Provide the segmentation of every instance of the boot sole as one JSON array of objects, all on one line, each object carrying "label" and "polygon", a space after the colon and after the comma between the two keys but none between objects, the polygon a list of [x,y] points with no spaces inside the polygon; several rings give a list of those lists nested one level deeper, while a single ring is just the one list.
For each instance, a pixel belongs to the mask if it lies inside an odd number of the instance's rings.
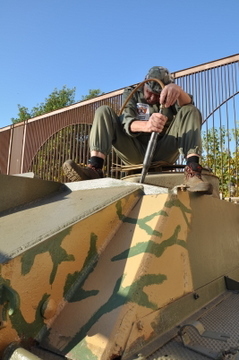
[{"label": "boot sole", "polygon": [[62,169],[63,167],[63,171],[67,178],[72,181],[81,181],[82,179],[80,175],[76,172],[70,164],[65,163],[64,165],[63,163]]},{"label": "boot sole", "polygon": [[193,187],[187,187],[187,190],[191,192],[195,192],[203,194],[212,194],[213,192],[213,188],[212,184],[208,184],[206,187],[205,184],[201,184]]}]

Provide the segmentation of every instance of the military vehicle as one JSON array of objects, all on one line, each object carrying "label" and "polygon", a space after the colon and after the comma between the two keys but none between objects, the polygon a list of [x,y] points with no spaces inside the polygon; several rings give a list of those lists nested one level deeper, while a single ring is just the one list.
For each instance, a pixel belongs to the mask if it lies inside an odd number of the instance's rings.
[{"label": "military vehicle", "polygon": [[205,169],[203,176],[214,185],[213,195],[199,195],[177,185],[182,183],[183,172],[173,170],[147,174],[143,184],[139,182],[139,175],[130,175],[120,180],[109,178],[87,181],[64,183],[42,180],[31,174],[19,176],[0,174],[0,223],[1,235],[0,356],[1,360],[34,359],[111,360],[115,359],[136,360],[239,359],[239,294],[239,206],[233,202],[219,199],[218,178]]}]

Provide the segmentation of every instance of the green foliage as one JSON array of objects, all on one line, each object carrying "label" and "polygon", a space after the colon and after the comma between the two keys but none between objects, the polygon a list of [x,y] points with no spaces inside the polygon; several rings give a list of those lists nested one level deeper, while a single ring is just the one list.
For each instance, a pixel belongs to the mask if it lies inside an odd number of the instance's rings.
[{"label": "green foliage", "polygon": [[89,92],[89,94],[84,96],[82,96],[82,100],[86,100],[91,99],[100,95],[101,95],[105,94],[103,92],[102,93],[100,89],[90,89]]},{"label": "green foliage", "polygon": [[[18,117],[11,119],[12,123],[18,123],[43,114],[71,105],[75,103],[75,94],[76,88],[69,89],[64,85],[61,90],[55,89],[45,100],[45,101],[35,106],[30,110],[26,107],[18,104]],[[86,100],[91,99],[100,95],[105,94],[99,89],[90,89],[88,95],[82,96],[82,100]]]},{"label": "green foliage", "polygon": [[19,110],[17,118],[12,118],[12,123],[16,123],[21,122],[40,115],[47,113],[72,104],[76,101],[74,100],[76,88],[70,89],[65,86],[60,90],[54,89],[54,90],[45,100],[45,102],[43,102],[34,107],[30,110],[26,107],[18,104],[18,110]]},{"label": "green foliage", "polygon": [[233,196],[238,196],[239,179],[238,175],[239,169],[239,152],[238,143],[239,133],[239,129],[227,130],[223,127],[219,128],[220,129],[214,128],[210,129],[204,132],[202,138],[203,144],[203,148],[205,152],[202,157],[202,164],[204,167],[208,167],[212,169],[214,174],[219,177],[219,189],[224,197],[230,196],[230,184],[233,183],[236,187],[236,194]]},{"label": "green foliage", "polygon": [[58,109],[72,104],[76,101],[74,100],[75,94],[75,88],[71,89],[65,87],[67,86],[62,86],[64,87],[60,90],[55,89],[45,100],[45,102],[40,104],[40,105],[34,107],[32,110],[33,117],[41,115]]},{"label": "green foliage", "polygon": [[18,118],[12,118],[12,123],[16,123],[25,121],[29,119],[30,117],[31,119],[31,114],[28,109],[28,108],[25,107],[18,104]]}]

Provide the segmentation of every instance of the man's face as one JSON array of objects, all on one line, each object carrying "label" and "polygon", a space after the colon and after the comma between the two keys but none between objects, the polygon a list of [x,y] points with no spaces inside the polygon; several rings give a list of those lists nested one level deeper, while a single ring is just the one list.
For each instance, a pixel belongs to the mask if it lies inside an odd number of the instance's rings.
[{"label": "man's face", "polygon": [[146,83],[143,90],[145,101],[146,99],[147,103],[152,105],[154,104],[158,104],[160,100],[160,94],[153,93],[147,85]]}]

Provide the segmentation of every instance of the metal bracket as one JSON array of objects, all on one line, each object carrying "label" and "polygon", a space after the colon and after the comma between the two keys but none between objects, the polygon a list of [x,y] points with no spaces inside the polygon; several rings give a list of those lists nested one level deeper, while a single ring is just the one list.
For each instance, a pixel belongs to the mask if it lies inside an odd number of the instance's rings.
[{"label": "metal bracket", "polygon": [[186,347],[196,352],[215,360],[222,360],[224,357],[224,353],[223,351],[217,352],[213,350],[209,349],[206,348],[200,345],[192,343],[189,335],[187,332],[186,327],[190,327],[197,331],[197,332],[201,337],[215,339],[213,340],[226,341],[231,337],[229,335],[212,331],[206,331],[202,323],[198,321],[194,321],[194,322],[183,325],[180,329],[178,334],[181,338],[184,345]]},{"label": "metal bracket", "polygon": [[229,276],[225,276],[224,279],[225,279],[226,289],[230,291],[237,291],[238,293],[239,289],[239,283],[238,281],[228,277]]}]

